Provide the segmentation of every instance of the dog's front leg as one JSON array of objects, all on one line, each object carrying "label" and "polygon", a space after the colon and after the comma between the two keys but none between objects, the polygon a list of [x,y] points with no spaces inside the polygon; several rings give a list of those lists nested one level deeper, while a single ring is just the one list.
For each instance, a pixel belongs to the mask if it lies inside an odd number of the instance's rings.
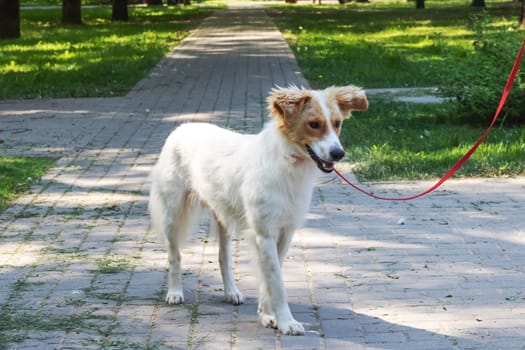
[{"label": "dog's front leg", "polygon": [[293,318],[287,300],[287,295],[283,281],[277,246],[277,240],[272,236],[258,233],[256,237],[256,246],[261,273],[264,280],[261,285],[259,299],[259,317],[262,324],[267,327],[276,327],[284,334],[299,335],[303,335],[305,331],[302,325]]},{"label": "dog's front leg", "polygon": [[236,285],[234,279],[232,267],[232,258],[231,235],[222,224],[219,223],[215,217],[214,223],[219,235],[219,259],[222,277],[223,278],[224,290],[226,301],[234,305],[238,305],[244,303],[244,297]]}]

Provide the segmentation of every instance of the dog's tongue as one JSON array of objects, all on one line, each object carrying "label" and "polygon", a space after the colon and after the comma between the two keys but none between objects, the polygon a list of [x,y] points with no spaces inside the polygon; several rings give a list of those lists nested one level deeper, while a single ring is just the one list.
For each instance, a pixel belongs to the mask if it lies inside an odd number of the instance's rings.
[{"label": "dog's tongue", "polygon": [[325,161],[320,159],[318,159],[317,165],[320,170],[326,173],[330,173],[333,171],[334,167],[334,163]]},{"label": "dog's tongue", "polygon": [[326,162],[324,161],[322,162],[325,169],[326,168],[328,170],[332,170],[334,167],[334,163],[332,162]]},{"label": "dog's tongue", "polygon": [[332,162],[328,162],[323,160],[319,157],[313,151],[310,146],[306,145],[306,148],[309,154],[312,159],[317,165],[318,168],[322,171],[326,173],[330,173],[333,171],[334,167],[334,163]]}]

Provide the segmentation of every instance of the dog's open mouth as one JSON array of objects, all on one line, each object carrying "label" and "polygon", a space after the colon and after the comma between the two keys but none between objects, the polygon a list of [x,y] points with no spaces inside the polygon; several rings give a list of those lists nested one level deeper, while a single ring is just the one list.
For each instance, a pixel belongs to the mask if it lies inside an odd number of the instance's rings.
[{"label": "dog's open mouth", "polygon": [[323,160],[319,157],[314,152],[309,145],[305,145],[308,152],[311,158],[317,165],[320,170],[326,173],[331,173],[334,169],[334,163],[332,162],[328,162]]}]

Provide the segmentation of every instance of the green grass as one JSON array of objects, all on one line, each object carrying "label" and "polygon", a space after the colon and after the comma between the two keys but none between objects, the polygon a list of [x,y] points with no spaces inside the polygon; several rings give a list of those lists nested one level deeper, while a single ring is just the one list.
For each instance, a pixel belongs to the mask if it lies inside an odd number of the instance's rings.
[{"label": "green grass", "polygon": [[[399,102],[378,98],[373,98],[368,111],[355,113],[353,117],[345,122],[341,137],[346,148],[349,160],[355,165],[354,171],[361,179],[375,180],[424,179],[440,177],[470,148],[484,131],[484,128],[461,125],[453,125],[443,120],[451,107],[447,104],[442,105],[428,104],[414,104]],[[525,127],[495,128],[473,156],[458,172],[458,176],[511,176],[525,173]]]},{"label": "green grass", "polygon": [[129,7],[130,22],[111,22],[111,7],[105,7],[82,9],[83,26],[64,26],[60,24],[61,9],[29,10],[21,10],[21,40],[0,40],[0,98],[28,98],[94,96],[111,96],[124,94],[149,72],[152,67],[172,48],[177,44],[209,13],[209,9],[193,7]]},{"label": "green grass", "polygon": [[98,272],[102,274],[110,274],[122,272],[130,270],[136,265],[134,261],[127,257],[106,257],[102,258],[96,259],[96,264],[98,268]]},{"label": "green grass", "polygon": [[19,157],[10,157],[0,156],[0,213],[8,204],[12,200],[18,195],[29,189],[30,185],[36,181],[45,174],[48,169],[54,164],[54,161],[50,159],[35,158]]},{"label": "green grass", "polygon": [[[474,33],[469,27],[469,17],[482,11],[471,7],[466,2],[436,1],[427,1],[427,10],[416,10],[413,3],[354,3],[344,6],[280,6],[270,7],[267,11],[288,40],[307,79],[320,87],[352,83],[370,88],[377,87],[418,87],[433,86],[440,83],[442,72],[453,65],[455,61],[443,62],[443,50],[454,51],[454,59],[460,60],[474,49],[472,44]],[[496,20],[489,26],[494,32],[503,28],[508,31],[508,35],[515,37],[518,48],[522,33],[516,31],[518,8],[505,3],[490,3],[488,11]]]},{"label": "green grass", "polygon": [[[450,74],[461,75],[456,68],[457,64],[475,71],[483,68],[468,62],[477,53],[473,44],[477,38],[473,16],[482,14],[480,10],[471,8],[468,1],[426,1],[427,10],[416,10],[413,3],[385,3],[351,4],[343,6],[272,6],[267,11],[288,40],[306,77],[314,87],[353,84],[367,88],[382,87],[417,87],[440,86]],[[366,180],[422,179],[440,177],[463,155],[484,131],[479,122],[464,126],[465,118],[457,118],[457,105],[451,102],[441,105],[415,104],[396,102],[384,96],[369,96],[370,111],[356,113],[353,118],[345,122],[341,137],[358,178]],[[512,176],[525,174],[525,127],[497,127],[474,155],[459,172],[457,176]],[[491,42],[504,35],[509,42],[516,41],[516,53],[524,33],[517,30],[517,7],[509,3],[488,2],[489,21],[483,25],[483,36]],[[495,65],[511,68],[513,57],[510,53],[504,60],[498,60]],[[503,88],[505,76],[490,83],[500,92]],[[497,108],[495,104],[490,110],[489,115]]]}]

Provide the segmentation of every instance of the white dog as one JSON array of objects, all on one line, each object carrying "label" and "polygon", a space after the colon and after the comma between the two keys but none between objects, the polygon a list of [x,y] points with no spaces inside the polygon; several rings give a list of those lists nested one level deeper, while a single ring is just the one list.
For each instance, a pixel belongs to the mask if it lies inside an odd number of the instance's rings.
[{"label": "white dog", "polygon": [[347,118],[352,110],[367,110],[368,104],[364,91],[353,86],[328,88],[324,90],[307,90],[293,87],[273,89],[268,99],[269,109],[272,118],[258,135],[243,135],[204,123],[190,123],[182,125],[173,131],[167,139],[151,176],[152,183],[149,206],[152,226],[167,241],[169,264],[169,287],[166,297],[167,304],[178,304],[184,302],[183,289],[181,284],[180,245],[193,228],[201,207],[210,208],[219,236],[219,258],[226,300],[233,304],[242,304],[245,299],[235,284],[232,271],[231,246],[231,233],[236,229],[249,229],[255,233],[255,249],[261,274],[258,312],[261,323],[266,327],[278,328],[283,334],[303,335],[304,328],[291,314],[281,271],[281,266],[295,230],[300,226],[309,207],[314,181],[320,170],[331,173],[335,161],[343,159],[344,151],[338,137],[343,120]]}]

